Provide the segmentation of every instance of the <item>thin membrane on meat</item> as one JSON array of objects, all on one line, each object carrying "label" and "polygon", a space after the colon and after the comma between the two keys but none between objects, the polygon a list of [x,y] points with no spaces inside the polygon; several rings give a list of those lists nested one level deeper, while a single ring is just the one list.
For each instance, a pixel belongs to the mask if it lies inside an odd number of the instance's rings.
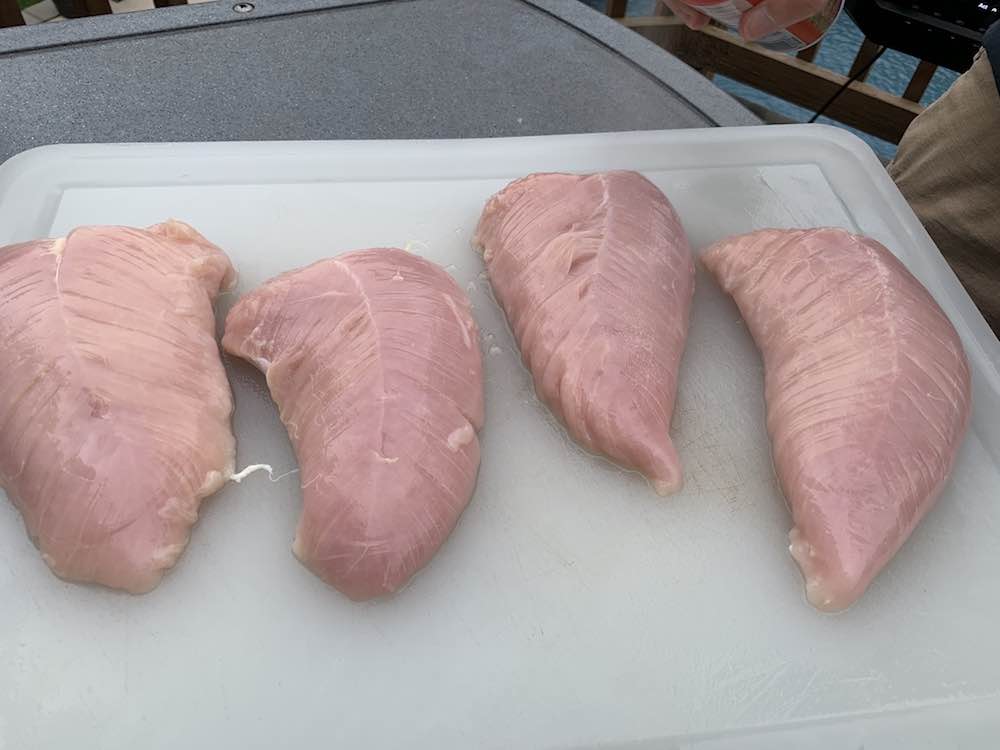
[{"label": "thin membrane on meat", "polygon": [[704,263],[735,300],[764,359],[767,419],[775,469],[794,519],[790,549],[805,578],[808,600],[820,610],[841,610],[857,600],[934,504],[950,474],[970,417],[970,372],[958,334],[932,297],[893,254],[876,241],[836,229],[764,230],[722,241],[703,254]]},{"label": "thin membrane on meat", "polygon": [[682,467],[669,433],[694,284],[694,264],[685,231],[667,198],[639,173],[619,171],[588,175],[534,174],[516,181],[488,200],[473,242],[482,249],[492,288],[509,321],[540,400],[564,423],[570,435],[583,447],[645,474],[659,494],[675,493],[682,485]]},{"label": "thin membrane on meat", "polygon": [[474,490],[480,459],[478,432],[484,424],[483,379],[478,332],[467,297],[447,273],[430,262],[398,249],[373,249],[344,254],[274,278],[241,299],[228,315],[223,345],[227,351],[254,363],[263,371],[299,460],[304,505],[292,550],[318,576],[354,599],[367,599],[396,591],[427,563],[452,531]]},{"label": "thin membrane on meat", "polygon": [[29,242],[0,249],[0,485],[21,513],[27,529],[52,571],[66,580],[97,583],[139,594],[153,589],[185,548],[202,499],[218,490],[233,472],[234,444],[230,423],[233,402],[216,343],[213,301],[219,292],[233,283],[235,272],[225,254],[186,224],[171,221],[145,230],[122,227],[83,227],[60,239]]}]

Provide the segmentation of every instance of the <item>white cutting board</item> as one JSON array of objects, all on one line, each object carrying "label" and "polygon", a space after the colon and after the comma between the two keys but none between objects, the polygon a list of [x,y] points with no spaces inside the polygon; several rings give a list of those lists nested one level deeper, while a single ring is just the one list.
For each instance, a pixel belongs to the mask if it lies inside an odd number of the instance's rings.
[{"label": "white cutting board", "polygon": [[[468,141],[59,146],[25,153],[0,168],[0,245],[95,223],[146,225],[172,216],[189,222],[230,253],[245,292],[280,271],[358,247],[404,245],[446,267],[470,293],[483,336],[488,410],[478,491],[456,531],[429,567],[403,593],[382,602],[354,604],[306,573],[289,551],[301,499],[296,474],[274,482],[259,473],[208,501],[186,554],[157,590],[141,598],[60,582],[47,571],[9,502],[0,502],[0,749],[84,747],[115,750],[197,748],[571,748],[640,743],[639,747],[894,747],[990,747],[1000,727],[1000,347],[866,145],[839,130],[796,126]],[[840,226],[870,234],[890,247],[929,288],[960,331],[974,369],[975,415],[950,486],[933,512],[858,605],[840,616],[823,616],[808,606],[785,540],[791,522],[773,476],[764,426],[761,362],[734,306],[700,270],[672,434],[685,464],[686,490],[664,501],[641,480],[577,449],[538,403],[469,240],[484,201],[509,180],[539,170],[593,171],[613,168],[641,169],[673,200],[697,249],[727,235],[763,227]],[[281,475],[296,464],[261,377],[247,365],[228,362],[235,395],[239,466],[266,461]]]}]

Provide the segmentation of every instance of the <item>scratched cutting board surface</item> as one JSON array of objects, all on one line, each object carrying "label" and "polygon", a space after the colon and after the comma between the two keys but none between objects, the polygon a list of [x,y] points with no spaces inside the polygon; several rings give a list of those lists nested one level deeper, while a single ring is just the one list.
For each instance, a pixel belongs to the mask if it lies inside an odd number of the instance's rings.
[{"label": "scratched cutting board surface", "polygon": [[[239,289],[219,304],[223,314],[237,296],[281,271],[354,248],[403,246],[444,266],[468,291],[482,330],[487,399],[482,466],[476,494],[453,535],[431,564],[398,596],[374,603],[354,604],[307,573],[289,552],[301,500],[296,473],[274,481],[259,473],[208,500],[187,552],[157,590],[141,598],[60,582],[48,572],[9,502],[0,502],[0,749],[79,747],[121,749],[324,747],[520,748],[617,746],[635,742],[642,747],[952,747],[958,736],[975,747],[1000,730],[1000,374],[1000,346],[866,146],[838,130],[796,126],[469,141],[57,146],[28,152],[0,167],[0,244],[65,233],[79,224],[148,225],[172,216],[189,222],[227,251],[240,273]],[[695,247],[753,228],[833,225],[870,234],[889,246],[930,289],[960,331],[974,369],[975,415],[950,485],[936,508],[858,605],[838,616],[821,615],[808,606],[786,545],[790,519],[773,475],[763,420],[762,363],[734,306],[700,268],[672,433],[686,468],[684,492],[662,500],[641,479],[577,449],[537,401],[469,239],[484,201],[507,181],[536,170],[593,171],[614,168],[639,169],[675,203]],[[235,396],[238,466],[266,462],[281,476],[296,462],[261,376],[247,365],[226,361]]]}]

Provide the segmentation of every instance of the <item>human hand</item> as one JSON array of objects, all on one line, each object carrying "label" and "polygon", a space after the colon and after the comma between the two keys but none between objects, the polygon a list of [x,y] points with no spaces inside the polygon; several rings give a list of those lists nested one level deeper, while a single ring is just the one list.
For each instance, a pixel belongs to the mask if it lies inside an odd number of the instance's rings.
[{"label": "human hand", "polygon": [[794,24],[807,19],[822,11],[832,0],[764,0],[742,15],[739,30],[741,35],[749,41],[755,41],[774,33],[785,29]]},{"label": "human hand", "polygon": [[[742,15],[739,30],[741,35],[749,41],[755,41],[809,18],[824,9],[828,3],[833,4],[840,0],[762,0]],[[692,29],[702,29],[708,22],[710,18],[682,0],[663,0],[673,13]]]},{"label": "human hand", "polygon": [[691,29],[698,30],[707,25],[710,19],[705,14],[701,13],[691,6],[682,0],[663,0],[664,4]]}]

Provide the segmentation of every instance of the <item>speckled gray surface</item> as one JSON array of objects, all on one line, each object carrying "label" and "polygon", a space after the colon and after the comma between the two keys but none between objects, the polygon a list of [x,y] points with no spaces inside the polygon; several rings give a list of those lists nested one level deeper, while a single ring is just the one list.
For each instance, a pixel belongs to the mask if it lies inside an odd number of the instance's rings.
[{"label": "speckled gray surface", "polygon": [[256,0],[254,12],[237,15],[228,1],[0,31],[0,161],[39,144],[81,142],[475,137],[755,124],[755,118],[696,73],[635,34],[573,0]]}]

